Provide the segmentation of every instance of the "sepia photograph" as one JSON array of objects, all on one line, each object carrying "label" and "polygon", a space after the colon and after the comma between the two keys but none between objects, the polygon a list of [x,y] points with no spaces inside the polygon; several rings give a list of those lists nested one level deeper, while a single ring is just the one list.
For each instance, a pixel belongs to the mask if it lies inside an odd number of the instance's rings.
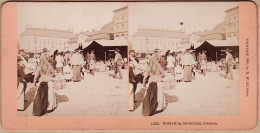
[{"label": "sepia photograph", "polygon": [[99,3],[88,2],[84,3],[54,2],[29,2],[25,3],[18,3],[17,6],[18,13],[17,17],[17,49],[17,110],[18,116],[109,116],[123,116],[128,115],[128,17],[128,10],[127,3],[113,2],[115,3],[107,3],[103,2]]},{"label": "sepia photograph", "polygon": [[239,115],[240,106],[239,71],[239,6],[238,2],[214,2],[196,3],[192,2],[188,3],[181,2],[175,3],[166,2],[162,3],[130,3],[129,6],[129,93],[129,112],[131,116],[235,116]]}]

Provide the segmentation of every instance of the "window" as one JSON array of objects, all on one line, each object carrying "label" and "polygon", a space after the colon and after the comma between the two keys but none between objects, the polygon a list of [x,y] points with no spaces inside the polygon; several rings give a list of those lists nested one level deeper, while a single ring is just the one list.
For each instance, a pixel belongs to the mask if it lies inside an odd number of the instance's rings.
[{"label": "window", "polygon": [[123,32],[124,30],[124,24],[121,24],[121,26],[120,31]]},{"label": "window", "polygon": [[116,35],[116,40],[119,40],[119,35]]},{"label": "window", "polygon": [[116,32],[119,32],[119,26],[117,24],[116,28]]}]

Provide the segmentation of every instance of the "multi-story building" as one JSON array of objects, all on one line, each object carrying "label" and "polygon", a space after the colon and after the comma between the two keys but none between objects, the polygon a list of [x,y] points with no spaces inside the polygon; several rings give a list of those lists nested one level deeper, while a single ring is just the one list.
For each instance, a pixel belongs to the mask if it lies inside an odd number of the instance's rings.
[{"label": "multi-story building", "polygon": [[33,28],[29,25],[27,25],[26,28],[26,30],[20,34],[19,39],[19,47],[20,49],[24,49],[25,51],[29,51],[33,52],[46,48],[54,50],[59,49],[57,50],[62,51],[66,50],[71,47],[67,42],[68,42],[70,38],[74,37],[73,31],[71,29],[67,30],[45,29],[47,28]]},{"label": "multi-story building", "polygon": [[79,37],[79,42],[83,43],[83,41],[80,41],[80,40],[84,40],[86,42],[91,42],[97,40],[114,40],[114,34],[113,23],[112,21],[106,24],[99,30],[92,30],[90,33],[89,31],[83,32],[80,33],[80,39]]},{"label": "multi-story building", "polygon": [[231,39],[238,40],[239,36],[239,8],[238,6],[233,8],[232,8],[225,11],[226,13],[225,21],[226,33],[226,38],[227,40]]},{"label": "multi-story building", "polygon": [[114,27],[114,39],[117,40],[127,40],[128,38],[128,7],[126,6],[121,8],[120,8],[113,11],[114,12],[113,25],[114,23],[113,29]]},{"label": "multi-story building", "polygon": [[198,41],[202,42],[200,41],[212,40],[226,40],[226,33],[225,22],[222,22],[220,23],[213,28],[214,29],[210,31],[198,32],[195,34],[201,37],[199,39]]},{"label": "multi-story building", "polygon": [[180,42],[187,36],[183,31],[162,30],[155,29],[139,28],[137,32],[132,36],[132,49],[133,49],[140,52],[149,52],[157,48],[161,49],[162,50],[170,50],[177,51],[183,49],[184,45],[183,46]]}]

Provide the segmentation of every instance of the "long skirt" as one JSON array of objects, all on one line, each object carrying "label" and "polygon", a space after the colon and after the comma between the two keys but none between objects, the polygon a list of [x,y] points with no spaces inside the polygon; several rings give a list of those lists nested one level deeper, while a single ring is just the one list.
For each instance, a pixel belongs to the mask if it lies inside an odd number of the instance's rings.
[{"label": "long skirt", "polygon": [[151,116],[155,114],[158,104],[157,95],[157,88],[158,90],[157,84],[156,82],[152,82],[148,85],[150,86],[148,87],[146,95],[143,102],[143,107],[142,112],[143,116]]},{"label": "long skirt", "polygon": [[81,67],[78,65],[75,66],[74,64],[73,69],[73,80],[76,81],[80,81],[81,79]]},{"label": "long skirt", "polygon": [[129,110],[134,110],[134,104],[135,98],[135,94],[137,87],[137,83],[136,82],[134,83],[129,83]]},{"label": "long skirt", "polygon": [[166,108],[166,100],[163,89],[163,82],[159,82],[157,83],[158,89],[157,94],[158,104],[157,111],[160,111]]},{"label": "long skirt", "polygon": [[184,68],[184,79],[183,80],[187,82],[193,81],[192,80],[192,66],[189,66],[185,65]]},{"label": "long skirt", "polygon": [[48,83],[46,82],[41,82],[38,89],[36,93],[37,93],[35,99],[34,98],[33,109],[33,115],[36,116],[41,116],[47,113],[48,103]]},{"label": "long skirt", "polygon": [[134,92],[133,88],[134,88],[133,84],[130,83],[129,86],[129,110],[134,110]]},{"label": "long skirt", "polygon": [[54,86],[53,82],[48,82],[48,89],[49,87],[48,92],[48,104],[49,102],[47,110],[50,111],[56,108],[57,106],[56,97],[55,93]]},{"label": "long skirt", "polygon": [[18,82],[17,98],[17,109],[20,110],[24,110],[24,101],[25,91],[25,87],[24,83],[20,82]]}]

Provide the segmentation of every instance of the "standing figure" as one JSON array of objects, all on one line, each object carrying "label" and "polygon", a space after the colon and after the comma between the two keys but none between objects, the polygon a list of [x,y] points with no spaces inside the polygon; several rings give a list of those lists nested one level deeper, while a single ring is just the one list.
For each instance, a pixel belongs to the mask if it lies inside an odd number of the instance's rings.
[{"label": "standing figure", "polygon": [[[43,52],[44,52],[41,57],[40,62],[40,66],[36,71],[35,77],[34,80],[34,86],[37,82],[37,89],[33,105],[33,115],[36,116],[41,116],[47,113],[48,110],[51,110],[55,108],[56,106],[56,99],[55,94],[53,89],[53,85],[52,81],[55,74],[54,68],[52,66],[48,61],[48,57],[49,58],[47,49],[44,49]],[[48,109],[48,107],[50,108],[52,109]]]},{"label": "standing figure", "polygon": [[88,57],[89,63],[89,67],[90,73],[94,76],[95,67],[96,59],[94,52],[94,50],[91,50],[91,52]]},{"label": "standing figure", "polygon": [[136,70],[138,69],[138,70],[142,71],[142,69],[139,65],[137,61],[135,60],[134,55],[134,50],[129,50],[130,55],[129,56],[129,89],[130,87],[129,92],[129,110],[132,111],[134,110],[135,93],[136,91],[138,82],[136,78],[137,78],[137,74]]},{"label": "standing figure", "polygon": [[201,52],[199,52],[199,54],[197,56],[197,69],[200,73],[201,71],[201,61],[200,63],[201,59],[200,60],[201,56]]},{"label": "standing figure", "polygon": [[85,56],[86,65],[85,68],[88,72],[89,68],[89,52],[87,52],[87,54]]},{"label": "standing figure", "polygon": [[199,61],[201,65],[201,69],[200,69],[202,74],[205,76],[206,75],[207,63],[207,57],[205,53],[207,52],[204,50],[203,50],[201,55],[200,56],[200,61]]},{"label": "standing figure", "polygon": [[122,57],[120,53],[119,54],[119,49],[116,48],[115,51],[115,61],[114,59],[115,66],[114,79],[117,75],[118,72],[119,74],[119,79],[120,79],[124,78],[122,76],[121,68],[122,62]]},{"label": "standing figure", "polygon": [[230,79],[233,80],[233,70],[232,72],[234,61],[233,57],[230,53],[230,51],[227,47],[226,52],[226,60],[225,58],[226,65],[226,69],[227,67],[226,72],[225,78],[228,78],[228,75],[230,75]]},{"label": "standing figure", "polygon": [[26,83],[24,78],[25,76],[24,70],[24,66],[21,61],[22,61],[21,57],[19,56],[17,56],[17,83],[18,87],[17,94],[17,110],[22,110],[20,111],[24,110],[24,96],[26,87]]},{"label": "standing figure", "polygon": [[59,73],[63,74],[63,69],[64,59],[62,55],[62,53],[58,53],[58,54],[55,59],[57,63],[56,65],[56,69],[57,73]]},{"label": "standing figure", "polygon": [[84,61],[81,54],[80,54],[78,49],[76,49],[74,54],[72,55],[71,59],[71,63],[73,71],[73,78],[72,78],[74,82],[76,82],[81,81],[82,77],[81,76],[81,67],[83,66],[84,62]]},{"label": "standing figure", "polygon": [[183,80],[184,74],[183,70],[180,64],[176,66],[175,69],[175,78],[176,82],[181,82]]},{"label": "standing figure", "polygon": [[174,77],[174,70],[175,58],[173,57],[173,53],[169,53],[169,55],[167,57],[167,69]]},{"label": "standing figure", "polygon": [[[158,53],[158,49],[155,49],[155,54],[151,57],[149,61],[149,65],[147,71],[146,71],[149,76],[150,76],[149,81],[149,85],[144,99],[143,104],[142,115],[145,116],[151,116],[155,114],[157,110],[158,105],[164,103],[162,99],[164,98],[162,97],[157,97],[162,95],[158,95],[158,88],[159,90],[157,83],[162,81],[162,77],[164,77],[164,71],[162,67],[159,63],[160,56]],[[159,92],[161,92],[160,90]],[[159,99],[161,100],[158,100]],[[159,103],[160,102],[162,103]]]},{"label": "standing figure", "polygon": [[193,66],[195,63],[195,62],[193,57],[190,53],[188,48],[185,52],[185,54],[184,54],[182,59],[182,63],[184,70],[184,79],[182,79],[186,82],[191,82],[192,80],[192,70]]}]

